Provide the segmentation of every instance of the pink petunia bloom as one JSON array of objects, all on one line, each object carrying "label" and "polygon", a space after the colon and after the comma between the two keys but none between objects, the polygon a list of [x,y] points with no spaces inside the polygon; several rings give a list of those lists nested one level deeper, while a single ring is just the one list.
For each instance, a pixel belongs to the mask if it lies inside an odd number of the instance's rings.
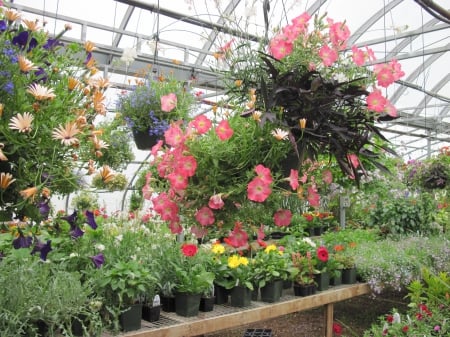
[{"label": "pink petunia bloom", "polygon": [[308,25],[308,21],[310,20],[311,16],[306,12],[305,12],[300,15],[291,20],[291,21],[293,25],[294,26],[301,30],[301,32],[305,31]]},{"label": "pink petunia bloom", "polygon": [[221,196],[221,194],[216,194],[212,196],[211,196],[209,200],[208,205],[211,209],[219,209],[223,208],[224,204],[224,202]]},{"label": "pink petunia bloom", "polygon": [[200,238],[202,238],[208,234],[208,229],[206,227],[196,226],[192,226],[190,229],[191,233],[195,235],[195,237]]},{"label": "pink petunia bloom", "polygon": [[324,172],[323,170],[322,176],[322,180],[328,185],[332,183],[333,179],[332,172],[329,170],[325,170]]},{"label": "pink petunia bloom", "polygon": [[242,228],[242,223],[236,220],[235,225],[235,226],[233,230],[230,234],[228,238],[226,238],[225,242],[235,248],[246,247],[248,246],[248,234]]},{"label": "pink petunia bloom", "polygon": [[399,79],[405,75],[405,74],[401,69],[401,65],[396,59],[392,59],[389,64],[391,64],[390,65],[394,78],[395,81]]},{"label": "pink petunia bloom", "polygon": [[172,234],[178,234],[182,233],[183,229],[183,228],[179,220],[179,219],[171,221],[170,222],[168,226]]},{"label": "pink petunia bloom", "polygon": [[367,47],[366,46],[366,51],[369,61],[376,61],[376,57],[374,52],[371,48]]},{"label": "pink petunia bloom", "polygon": [[196,212],[195,217],[195,218],[200,225],[205,226],[212,225],[215,221],[214,215],[212,211],[209,207],[205,206],[204,206]]},{"label": "pink petunia bloom", "polygon": [[178,171],[175,171],[168,174],[166,178],[169,180],[171,188],[175,190],[184,190],[187,188],[188,184],[188,177],[182,174]]},{"label": "pink petunia bloom", "polygon": [[261,164],[260,164],[255,167],[255,172],[256,172],[258,177],[262,179],[266,184],[270,184],[274,181],[273,180],[270,169]]},{"label": "pink petunia bloom", "polygon": [[385,108],[386,102],[386,98],[382,95],[380,90],[375,90],[366,97],[366,102],[369,110],[377,112],[383,112]]},{"label": "pink petunia bloom", "polygon": [[176,162],[176,166],[175,170],[180,174],[186,177],[191,177],[195,174],[197,167],[197,161],[195,157],[190,155],[191,156],[179,156],[178,160]]},{"label": "pink petunia bloom", "polygon": [[257,202],[264,202],[272,192],[270,186],[271,185],[266,184],[260,177],[256,177],[248,184],[247,189],[247,191],[248,199]]},{"label": "pink petunia bloom", "polygon": [[172,221],[178,218],[178,211],[179,211],[178,207],[176,203],[168,199],[167,199],[163,205],[163,206],[158,214],[159,214],[162,220],[168,221]]},{"label": "pink petunia bloom", "polygon": [[144,199],[146,200],[150,200],[152,198],[153,190],[150,186],[149,183],[146,183],[142,188],[142,194]]},{"label": "pink petunia bloom", "polygon": [[396,118],[394,117],[398,117],[398,115],[396,107],[388,100],[385,106],[384,112],[388,114],[390,116]]},{"label": "pink petunia bloom", "polygon": [[319,55],[322,60],[323,64],[328,67],[329,66],[333,65],[333,64],[338,58],[338,54],[336,50],[332,49],[327,45],[325,45],[321,47],[319,51]]},{"label": "pink petunia bloom", "polygon": [[365,53],[363,50],[359,49],[355,46],[353,46],[352,49],[352,59],[356,66],[363,66],[365,63],[367,58]]},{"label": "pink petunia bloom", "polygon": [[223,141],[228,139],[231,138],[234,132],[233,130],[230,126],[228,121],[226,120],[222,120],[218,125],[215,130],[216,134],[218,135],[219,139]]},{"label": "pink petunia bloom", "polygon": [[394,82],[394,76],[391,70],[386,68],[383,68],[378,72],[376,76],[378,85],[383,87],[386,88]]},{"label": "pink petunia bloom", "polygon": [[298,170],[291,169],[290,171],[289,182],[290,185],[293,190],[297,190],[297,189],[299,186],[298,174]]},{"label": "pink petunia bloom", "polygon": [[192,122],[192,124],[199,134],[203,134],[207,132],[211,128],[212,124],[211,120],[206,117],[204,114],[196,116]]},{"label": "pink petunia bloom", "polygon": [[279,209],[274,215],[273,219],[276,226],[281,227],[286,227],[290,225],[292,218],[292,214],[290,210],[286,209]]},{"label": "pink petunia bloom", "polygon": [[345,49],[347,45],[347,41],[350,35],[350,31],[348,27],[345,23],[341,22],[335,22],[337,23],[332,23],[329,27],[329,32],[330,40],[334,47],[340,50]]},{"label": "pink petunia bloom", "polygon": [[161,96],[161,110],[165,112],[171,112],[177,105],[177,98],[176,94],[172,93],[170,93],[167,95]]},{"label": "pink petunia bloom", "polygon": [[176,147],[177,146],[183,142],[184,142],[185,138],[182,130],[178,124],[171,124],[169,128],[164,132],[165,141],[168,145]]},{"label": "pink petunia bloom", "polygon": [[314,186],[309,186],[307,190],[308,194],[307,199],[309,203],[312,207],[319,207],[320,205],[320,195],[319,195],[316,187]]},{"label": "pink petunia bloom", "polygon": [[285,37],[283,35],[280,35],[276,36],[270,41],[269,48],[270,53],[274,58],[279,60],[292,53],[293,48],[293,44],[291,42],[287,41]]},{"label": "pink petunia bloom", "polygon": [[151,155],[156,156],[159,150],[162,148],[163,142],[162,140],[158,140],[158,141],[151,149]]}]

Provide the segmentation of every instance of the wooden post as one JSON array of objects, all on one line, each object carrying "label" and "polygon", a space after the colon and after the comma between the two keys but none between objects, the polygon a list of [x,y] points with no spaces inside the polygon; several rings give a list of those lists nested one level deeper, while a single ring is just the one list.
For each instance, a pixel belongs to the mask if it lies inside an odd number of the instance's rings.
[{"label": "wooden post", "polygon": [[323,334],[327,337],[333,337],[333,328],[334,316],[333,318],[334,312],[334,305],[333,303],[329,303],[324,306],[324,316],[325,320],[324,325],[325,334]]}]

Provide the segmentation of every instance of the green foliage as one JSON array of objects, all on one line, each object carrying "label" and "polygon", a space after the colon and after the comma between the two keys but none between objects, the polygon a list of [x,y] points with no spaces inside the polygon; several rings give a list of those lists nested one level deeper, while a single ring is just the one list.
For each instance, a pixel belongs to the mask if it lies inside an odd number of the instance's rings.
[{"label": "green foliage", "polygon": [[435,217],[437,207],[435,202],[429,193],[421,193],[416,196],[407,196],[382,200],[378,200],[375,207],[370,214],[369,226],[379,228],[384,235],[401,235],[415,233],[424,234],[437,233],[438,229],[433,224]]}]

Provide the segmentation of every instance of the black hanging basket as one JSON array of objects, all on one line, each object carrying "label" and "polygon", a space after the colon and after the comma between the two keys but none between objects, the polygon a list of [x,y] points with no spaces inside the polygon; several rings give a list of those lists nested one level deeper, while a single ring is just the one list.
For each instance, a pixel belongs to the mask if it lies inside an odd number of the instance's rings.
[{"label": "black hanging basket", "polygon": [[150,135],[148,131],[141,131],[133,130],[133,135],[136,146],[139,150],[151,150],[151,148],[155,145],[156,145],[160,138],[160,136],[158,136]]}]

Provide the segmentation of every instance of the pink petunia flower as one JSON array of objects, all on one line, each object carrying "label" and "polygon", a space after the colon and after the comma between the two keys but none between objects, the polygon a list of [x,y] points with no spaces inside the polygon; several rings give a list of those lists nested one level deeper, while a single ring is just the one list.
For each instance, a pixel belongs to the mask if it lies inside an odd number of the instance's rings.
[{"label": "pink petunia flower", "polygon": [[366,97],[366,102],[369,110],[377,112],[383,112],[385,108],[386,102],[386,98],[382,95],[380,90],[375,90]]},{"label": "pink petunia flower", "polygon": [[233,130],[230,126],[228,121],[226,120],[222,120],[218,125],[215,130],[216,134],[218,135],[219,139],[223,141],[228,139],[231,138],[234,132]]},{"label": "pink petunia flower", "polygon": [[225,242],[235,248],[245,247],[248,246],[248,234],[242,228],[242,223],[236,220],[235,225],[235,226],[233,230],[230,234],[228,238],[226,238]]},{"label": "pink petunia flower", "polygon": [[274,220],[275,225],[279,227],[286,227],[290,225],[292,218],[292,214],[290,210],[286,209],[280,209],[275,213],[273,218]]},{"label": "pink petunia flower", "polygon": [[255,172],[256,172],[258,177],[262,179],[266,184],[270,184],[274,181],[273,180],[270,169],[261,164],[260,164],[255,167]]},{"label": "pink petunia flower", "polygon": [[299,188],[298,170],[291,169],[290,171],[289,182],[290,185],[293,190],[297,190],[298,186]]},{"label": "pink petunia flower", "polygon": [[212,225],[215,221],[214,215],[212,211],[209,207],[205,206],[204,206],[196,212],[195,217],[195,218],[200,225],[205,226]]},{"label": "pink petunia flower", "polygon": [[270,42],[269,46],[269,50],[272,56],[277,59],[279,60],[292,53],[293,48],[293,44],[286,39],[287,38],[282,35],[278,35],[273,38]]},{"label": "pink petunia flower", "polygon": [[204,114],[196,116],[192,122],[193,127],[197,130],[198,134],[203,134],[207,132],[211,128],[212,124],[211,120],[206,117]]},{"label": "pink petunia flower", "polygon": [[186,177],[191,177],[195,174],[197,167],[197,161],[195,157],[190,155],[191,156],[179,156],[178,160],[176,162],[176,166],[175,170],[180,174]]},{"label": "pink petunia flower", "polygon": [[176,94],[172,93],[170,93],[167,95],[161,96],[161,110],[165,112],[171,112],[177,105],[177,98]]},{"label": "pink petunia flower", "polygon": [[320,195],[319,195],[316,187],[314,186],[309,186],[307,190],[308,194],[307,199],[309,203],[312,207],[319,207],[320,205]]},{"label": "pink petunia flower", "polygon": [[271,185],[266,184],[260,177],[256,177],[248,184],[247,189],[247,191],[248,199],[257,202],[264,202],[272,192],[270,186]]},{"label": "pink petunia flower", "polygon": [[208,205],[211,209],[219,209],[223,208],[224,204],[221,194],[214,194],[216,195],[211,196],[209,200]]},{"label": "pink petunia flower", "polygon": [[327,45],[325,45],[321,47],[319,51],[319,55],[322,60],[323,64],[328,67],[332,65],[338,59],[338,55],[337,51],[331,48]]},{"label": "pink petunia flower", "polygon": [[166,178],[169,180],[171,188],[175,190],[184,190],[187,188],[188,184],[188,177],[180,173],[180,171],[175,171],[168,174]]},{"label": "pink petunia flower", "polygon": [[182,130],[178,124],[171,124],[169,128],[166,130],[164,134],[165,140],[168,145],[176,147],[177,146],[183,142],[185,138]]},{"label": "pink petunia flower", "polygon": [[322,177],[323,181],[328,185],[332,183],[333,179],[332,172],[329,170],[325,170],[324,172],[323,170]]}]

